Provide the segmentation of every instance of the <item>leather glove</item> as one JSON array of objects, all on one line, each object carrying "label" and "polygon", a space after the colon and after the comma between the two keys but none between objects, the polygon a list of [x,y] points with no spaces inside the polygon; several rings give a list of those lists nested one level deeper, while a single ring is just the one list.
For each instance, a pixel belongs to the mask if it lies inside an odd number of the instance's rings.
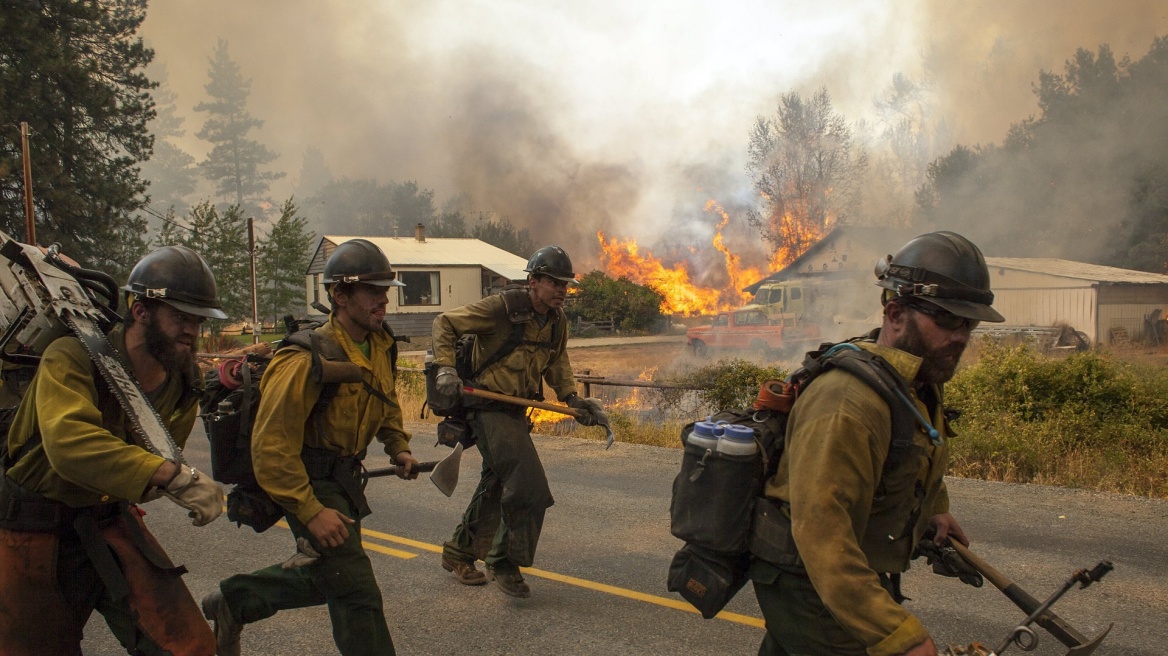
[{"label": "leather glove", "polygon": [[572,394],[565,400],[568,406],[580,412],[580,414],[577,418],[577,422],[585,426],[604,425],[608,425],[608,417],[599,401],[593,398],[586,398],[582,397],[577,394]]},{"label": "leather glove", "polygon": [[299,536],[296,541],[297,551],[290,557],[281,564],[282,569],[292,569],[311,565],[317,562],[321,555],[311,544],[308,539]]},{"label": "leather glove", "polygon": [[928,565],[932,566],[933,572],[943,576],[959,578],[963,583],[976,587],[982,587],[984,580],[982,575],[965,561],[951,546],[937,546],[930,538],[921,540],[913,554],[913,558],[925,557]]},{"label": "leather glove", "polygon": [[450,366],[443,366],[438,369],[435,380],[435,387],[437,392],[449,398],[453,399],[458,398],[461,394],[463,382],[459,377],[455,368]]},{"label": "leather glove", "polygon": [[189,511],[188,516],[193,518],[193,526],[204,526],[218,517],[223,512],[224,494],[220,485],[209,477],[186,465],[179,465],[177,473],[162,491],[162,495]]}]

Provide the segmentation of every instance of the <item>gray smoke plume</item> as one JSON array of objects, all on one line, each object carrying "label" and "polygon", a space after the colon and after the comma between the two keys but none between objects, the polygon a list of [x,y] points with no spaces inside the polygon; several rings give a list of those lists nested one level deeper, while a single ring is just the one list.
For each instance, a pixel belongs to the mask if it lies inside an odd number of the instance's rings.
[{"label": "gray smoke plume", "polygon": [[839,111],[856,122],[872,112],[872,99],[901,71],[930,80],[939,111],[960,143],[1001,141],[1008,127],[1036,111],[1031,87],[1040,69],[1057,70],[1076,48],[1110,43],[1117,54],[1145,52],[1154,34],[1168,32],[1168,13],[1163,2],[1070,0],[1054,4],[994,0],[988,3],[882,2],[726,6],[722,3],[678,2],[552,4],[518,0],[498,3],[269,0],[152,3],[142,33],[169,71],[169,83],[187,120],[183,147],[200,160],[208,147],[193,137],[206,117],[189,110],[204,97],[208,60],[217,38],[225,38],[245,77],[253,80],[249,111],[267,123],[252,135],[282,155],[274,166],[290,175],[270,193],[280,199],[313,182],[296,179],[305,149],[316,148],[335,177],[413,180],[437,192],[438,204],[461,193],[470,198],[470,211],[492,213],[530,231],[536,242],[564,244],[585,263],[595,262],[598,229],[670,252],[706,249],[719,218],[704,211],[706,200],[718,200],[734,217],[729,235],[743,251],[758,250],[758,238],[743,227],[746,209],[755,201],[744,168],[748,130],[757,115],[771,115],[781,93],[828,87]]}]

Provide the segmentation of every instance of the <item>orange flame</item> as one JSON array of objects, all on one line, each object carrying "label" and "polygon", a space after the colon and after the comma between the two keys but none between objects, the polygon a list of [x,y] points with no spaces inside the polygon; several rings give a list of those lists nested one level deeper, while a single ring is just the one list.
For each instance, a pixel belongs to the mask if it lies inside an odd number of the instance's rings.
[{"label": "orange flame", "polygon": [[[704,211],[717,214],[720,218],[711,244],[724,256],[726,284],[715,288],[698,285],[691,280],[688,261],[680,261],[667,266],[649,251],[642,255],[635,239],[608,238],[603,232],[597,232],[601,250],[601,267],[611,277],[625,277],[636,283],[649,286],[665,296],[660,310],[666,314],[693,316],[714,314],[749,302],[750,296],[739,291],[767,275],[758,267],[743,265],[741,256],[732,252],[726,244],[723,233],[730,220],[729,214],[714,200],[709,200]],[[691,244],[688,250],[696,255],[700,249]]]},{"label": "orange flame", "polygon": [[731,253],[724,243],[722,231],[729,223],[730,216],[722,207],[713,200],[709,200],[704,208],[708,212],[715,212],[722,217],[722,221],[718,224],[713,242],[714,247],[724,255],[726,264],[726,269],[730,279],[730,289],[736,297],[736,304],[741,304],[749,302],[751,296],[747,293],[741,292],[741,289],[763,278],[765,274],[758,267],[742,267],[740,256]]},{"label": "orange flame", "polygon": [[[773,238],[777,238],[781,244],[772,255],[770,262],[771,269],[777,271],[786,267],[826,236],[835,226],[837,222],[836,216],[830,212],[826,212],[821,221],[816,221],[811,218],[812,210],[803,203],[786,203],[787,211],[783,211],[783,205],[774,205],[775,212],[770,217],[769,235]],[[767,195],[763,193],[763,200],[770,200]]]},{"label": "orange flame", "polygon": [[650,253],[641,256],[635,239],[621,240],[615,236],[609,240],[601,230],[597,234],[601,249],[601,262],[603,270],[612,277],[625,277],[636,283],[649,286],[665,296],[660,309],[665,314],[681,314],[689,316],[714,313],[719,307],[719,290],[700,287],[690,281],[687,262],[677,262],[668,267]]}]

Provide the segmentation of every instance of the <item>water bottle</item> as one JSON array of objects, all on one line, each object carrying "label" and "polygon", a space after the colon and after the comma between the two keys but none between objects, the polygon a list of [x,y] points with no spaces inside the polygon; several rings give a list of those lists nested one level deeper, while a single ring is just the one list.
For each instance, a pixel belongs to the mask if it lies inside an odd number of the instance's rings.
[{"label": "water bottle", "polygon": [[703,449],[716,450],[719,442],[719,436],[721,433],[721,426],[708,420],[711,418],[707,416],[707,420],[695,422],[693,429],[687,437],[686,442]]},{"label": "water bottle", "polygon": [[723,426],[717,446],[717,451],[729,455],[746,456],[756,453],[757,447],[753,428],[736,424],[728,424]]},{"label": "water bottle", "polygon": [[434,359],[434,354],[432,349],[427,349],[424,359],[424,364],[429,364],[433,362],[435,358]]}]

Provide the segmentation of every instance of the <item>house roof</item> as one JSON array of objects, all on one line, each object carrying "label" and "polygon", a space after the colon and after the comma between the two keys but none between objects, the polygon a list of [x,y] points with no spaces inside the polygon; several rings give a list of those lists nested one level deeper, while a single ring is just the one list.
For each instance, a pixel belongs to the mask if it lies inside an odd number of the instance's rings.
[{"label": "house roof", "polygon": [[1134,284],[1168,284],[1168,275],[1158,274],[1053,258],[1027,258],[985,257],[987,264],[990,268],[1008,269],[1111,284],[1121,283]]},{"label": "house roof", "polygon": [[771,273],[754,283],[746,287],[742,291],[755,294],[763,283],[783,281],[798,275],[803,263],[816,256],[834,240],[845,234],[854,236],[861,242],[875,246],[884,245],[891,249],[906,242],[916,234],[913,230],[901,228],[843,225],[837,225],[806,251],[782,269]]},{"label": "house roof", "polygon": [[[412,235],[405,237],[371,237],[324,235],[318,247],[313,262],[320,260],[321,271],[325,257],[320,257],[322,248],[330,252],[337,245],[353,239],[363,238],[378,246],[387,256],[394,267],[440,266],[481,266],[510,280],[521,280],[527,277],[525,259],[480,240],[471,238],[427,238],[421,242]],[[319,273],[311,265],[308,273]]]}]

